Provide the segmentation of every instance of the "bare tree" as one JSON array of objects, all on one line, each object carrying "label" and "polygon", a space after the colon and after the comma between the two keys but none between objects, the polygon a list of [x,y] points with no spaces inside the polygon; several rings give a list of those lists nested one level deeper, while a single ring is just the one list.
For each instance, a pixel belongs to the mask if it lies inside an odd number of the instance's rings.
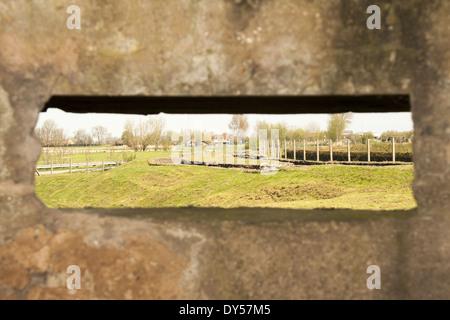
[{"label": "bare tree", "polygon": [[128,145],[136,151],[145,151],[151,142],[151,128],[150,123],[148,120],[136,122],[132,120],[128,120],[125,126],[125,130],[123,134],[124,139]]},{"label": "bare tree", "polygon": [[67,137],[62,128],[56,128],[53,132],[52,138],[53,154],[55,158],[56,158],[58,163],[64,163],[68,160],[67,157],[68,153],[69,155],[68,141]]},{"label": "bare tree", "polygon": [[110,146],[116,145],[115,144],[118,139],[117,137],[113,137],[111,133],[108,133],[106,137],[105,138],[105,143]]},{"label": "bare tree", "polygon": [[233,115],[231,120],[229,124],[229,129],[231,129],[232,130],[235,137],[238,136],[243,136],[248,131],[249,125],[247,116],[242,114],[237,114]]},{"label": "bare tree", "polygon": [[74,135],[75,144],[80,145],[86,146],[90,144],[92,144],[92,136],[83,129],[80,129],[76,131]]},{"label": "bare tree", "polygon": [[318,140],[322,138],[322,133],[319,125],[315,122],[311,122],[306,125],[305,130],[308,134],[310,138],[314,140]]},{"label": "bare tree", "polygon": [[155,152],[163,142],[164,137],[165,125],[165,119],[160,116],[150,117],[149,122],[151,130],[150,135],[150,139],[151,143],[155,146]]},{"label": "bare tree", "polygon": [[125,130],[122,135],[122,137],[127,145],[137,151],[141,150],[144,151],[152,144],[154,145],[156,151],[162,144],[164,139],[165,129],[165,121],[162,117],[156,116],[146,120],[141,120],[137,123],[132,120],[128,120],[125,126]]},{"label": "bare tree", "polygon": [[99,145],[103,144],[108,133],[107,129],[104,127],[100,126],[96,126],[91,129],[92,134],[98,145]]},{"label": "bare tree", "polygon": [[55,128],[52,135],[52,140],[51,145],[55,147],[62,147],[67,145],[67,137],[62,128]]},{"label": "bare tree", "polygon": [[127,120],[126,124],[125,125],[125,130],[123,134],[124,141],[128,146],[136,151],[140,151],[140,145],[138,141],[138,132],[136,123],[132,120]]},{"label": "bare tree", "polygon": [[147,148],[151,143],[151,126],[150,121],[142,121],[141,119],[137,125],[137,132],[138,142],[142,151],[145,151]]},{"label": "bare tree", "polygon": [[[58,159],[62,164],[67,160],[66,156],[69,152],[68,150],[67,137],[62,128],[58,128],[55,121],[48,119],[43,124],[41,128],[37,128],[35,132],[40,140],[43,147],[41,154],[43,159],[44,163],[48,164],[54,158]],[[51,150],[50,147],[54,147]]]},{"label": "bare tree", "polygon": [[37,130],[38,136],[40,140],[43,147],[48,147],[52,145],[54,139],[55,131],[57,128],[56,122],[54,120],[48,119],[43,124],[41,128]]},{"label": "bare tree", "polygon": [[44,122],[41,128],[36,128],[35,131],[36,136],[37,136],[41,143],[42,147],[41,152],[41,156],[44,163],[45,164],[49,164],[51,156],[51,152],[48,147],[49,147],[51,136],[51,132],[56,125],[54,121],[49,119]]}]

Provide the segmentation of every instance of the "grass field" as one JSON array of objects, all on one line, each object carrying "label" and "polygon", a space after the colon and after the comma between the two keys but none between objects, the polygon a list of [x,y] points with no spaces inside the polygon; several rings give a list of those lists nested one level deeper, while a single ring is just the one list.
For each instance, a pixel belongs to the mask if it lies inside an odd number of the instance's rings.
[{"label": "grass field", "polygon": [[170,156],[170,152],[147,152],[137,154],[136,160],[104,173],[78,173],[36,177],[36,193],[46,205],[53,208],[116,207],[170,207],[189,206],[212,207],[271,207],[309,209],[314,208],[341,208],[381,210],[410,209],[416,206],[412,193],[411,184],[413,177],[413,166],[372,167],[340,166],[306,166],[293,169],[280,170],[277,174],[268,176],[239,170],[197,166],[149,166],[146,160],[152,157]]},{"label": "grass field", "polygon": [[[138,153],[131,151],[125,151],[113,152],[105,151],[103,152],[95,152],[87,154],[83,153],[75,153],[66,155],[62,157],[55,155],[49,158],[53,158],[55,164],[69,163],[69,159],[71,159],[73,163],[85,163],[88,156],[90,162],[101,162],[102,160],[107,161],[125,161],[127,157],[135,154],[137,155]],[[42,155],[38,160],[37,165],[42,165],[47,164],[43,160]],[[147,153],[141,153],[144,155]]]}]

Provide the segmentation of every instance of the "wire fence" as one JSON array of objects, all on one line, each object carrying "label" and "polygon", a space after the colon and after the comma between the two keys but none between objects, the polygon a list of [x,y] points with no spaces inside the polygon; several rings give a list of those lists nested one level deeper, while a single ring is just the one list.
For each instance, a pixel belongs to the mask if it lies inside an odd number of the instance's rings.
[{"label": "wire fence", "polygon": [[365,144],[352,144],[348,141],[346,144],[340,143],[338,144],[331,141],[323,142],[289,141],[291,140],[278,141],[274,147],[280,149],[279,154],[281,159],[292,160],[317,161],[323,161],[327,162],[331,161],[348,162],[356,161],[361,162],[365,161],[370,162],[413,162],[412,143],[407,143],[383,142],[373,141],[369,139]]}]

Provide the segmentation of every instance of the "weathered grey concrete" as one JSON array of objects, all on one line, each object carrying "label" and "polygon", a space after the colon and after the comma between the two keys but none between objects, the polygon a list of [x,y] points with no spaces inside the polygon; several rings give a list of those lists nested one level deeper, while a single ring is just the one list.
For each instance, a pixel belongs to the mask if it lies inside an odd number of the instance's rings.
[{"label": "weathered grey concrete", "polygon": [[[450,24],[450,2],[442,0],[380,1],[382,12],[382,30],[367,30],[365,9],[373,2],[364,0],[223,0],[113,1],[70,1],[82,7],[82,31],[66,29],[67,1],[12,0],[0,2],[0,298],[312,298],[450,298],[450,285],[447,280],[450,269],[449,235],[450,113]],[[290,213],[296,218],[280,219],[281,211],[264,212],[265,220],[245,208],[236,213],[211,211],[207,214],[197,209],[143,221],[138,217],[49,211],[37,200],[34,190],[34,166],[41,150],[33,131],[39,112],[53,95],[237,96],[242,95],[380,95],[385,94],[409,95],[415,126],[414,152],[415,172],[414,190],[419,211],[358,217],[358,213],[337,211],[326,214],[300,211]],[[65,288],[65,267],[78,263],[84,271],[85,288],[73,296]],[[370,263],[382,266],[382,290],[374,292],[365,287],[365,269]],[[151,113],[164,107],[143,105],[140,113]],[[325,105],[309,112],[329,112]],[[150,215],[163,215],[164,210],[151,210]],[[194,217],[198,211],[209,219]],[[260,112],[271,112],[270,106],[265,106]]]}]

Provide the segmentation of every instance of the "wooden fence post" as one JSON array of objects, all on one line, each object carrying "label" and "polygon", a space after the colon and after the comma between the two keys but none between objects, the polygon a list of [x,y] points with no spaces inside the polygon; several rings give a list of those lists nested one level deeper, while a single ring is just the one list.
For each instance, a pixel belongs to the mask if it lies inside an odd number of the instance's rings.
[{"label": "wooden fence post", "polygon": [[303,145],[303,160],[306,161],[306,140],[304,140]]},{"label": "wooden fence post", "polygon": [[205,149],[203,145],[203,139],[202,137],[201,146],[201,153],[202,157],[201,160],[202,164],[205,163],[204,158]]},{"label": "wooden fence post", "polygon": [[273,154],[274,158],[275,157],[274,146],[275,143],[274,140],[270,139],[270,142],[268,139],[268,157],[271,158]]},{"label": "wooden fence post", "polygon": [[319,149],[319,140],[316,140],[317,154],[317,162],[321,161],[320,160]]},{"label": "wooden fence post", "polygon": [[104,165],[104,159],[102,159],[102,172],[106,171],[105,170]]},{"label": "wooden fence post", "polygon": [[204,145],[204,136],[202,131],[201,136],[201,156],[202,154],[201,161],[203,165],[205,162],[205,155],[206,147]]},{"label": "wooden fence post", "polygon": [[238,140],[236,136],[234,138],[234,163],[236,166],[238,162],[237,159],[238,161],[237,154],[238,144]]},{"label": "wooden fence post", "polygon": [[53,159],[51,159],[51,176],[53,176]]},{"label": "wooden fence post", "polygon": [[223,164],[226,164],[226,143],[223,143],[222,141],[223,156]]},{"label": "wooden fence post", "polygon": [[273,155],[274,158],[276,158],[278,154],[277,149],[277,140],[274,139],[270,141],[272,142],[271,146],[271,156]]},{"label": "wooden fence post", "polygon": [[281,140],[277,139],[277,159],[280,159],[280,141]]},{"label": "wooden fence post", "polygon": [[350,144],[350,140],[348,140],[347,143],[347,148],[348,158],[348,162],[351,162],[351,157]]},{"label": "wooden fence post", "polygon": [[392,138],[392,155],[393,163],[397,162],[396,161],[396,157],[395,144],[395,138]]},{"label": "wooden fence post", "polygon": [[69,160],[70,165],[70,169],[69,170],[71,175],[72,173],[72,159]]},{"label": "wooden fence post", "polygon": [[284,155],[284,157],[287,161],[287,149],[286,138],[284,141],[284,152],[285,150]]},{"label": "wooden fence post", "polygon": [[370,151],[370,139],[367,139],[367,148],[368,158],[368,162],[371,162]]},{"label": "wooden fence post", "polygon": [[194,164],[194,160],[195,146],[195,142],[193,138],[191,141],[191,164]]},{"label": "wooden fence post", "polygon": [[330,138],[329,143],[330,157],[330,161],[333,162],[333,150],[332,141]]},{"label": "wooden fence post", "polygon": [[294,138],[293,145],[294,159],[295,161],[296,159],[296,142]]},{"label": "wooden fence post", "polygon": [[[250,141],[249,137],[246,137],[245,140],[244,150],[244,154],[245,164],[248,165],[250,161]],[[247,146],[247,142],[248,140],[248,144]]]},{"label": "wooden fence post", "polygon": [[90,160],[86,159],[86,174],[88,174],[89,170],[88,172],[89,165],[89,161]]}]

